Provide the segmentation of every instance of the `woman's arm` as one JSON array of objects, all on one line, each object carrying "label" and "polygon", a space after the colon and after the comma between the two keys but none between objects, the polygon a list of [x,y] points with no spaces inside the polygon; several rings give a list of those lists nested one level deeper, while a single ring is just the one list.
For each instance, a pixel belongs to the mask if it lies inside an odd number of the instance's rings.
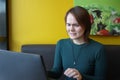
[{"label": "woman's arm", "polygon": [[83,78],[83,80],[107,80],[105,79],[106,77],[106,69],[107,65],[106,58],[106,53],[104,47],[102,46],[100,50],[99,48],[99,50],[95,56],[95,71],[94,69],[95,73],[94,71],[94,76],[86,75],[87,74],[82,74]]},{"label": "woman's arm", "polygon": [[62,71],[63,71],[62,65],[61,52],[61,45],[60,41],[59,41],[56,46],[55,52],[54,63],[53,67],[51,71],[47,71],[48,77],[52,78],[56,78],[55,79],[60,77],[62,75]]}]

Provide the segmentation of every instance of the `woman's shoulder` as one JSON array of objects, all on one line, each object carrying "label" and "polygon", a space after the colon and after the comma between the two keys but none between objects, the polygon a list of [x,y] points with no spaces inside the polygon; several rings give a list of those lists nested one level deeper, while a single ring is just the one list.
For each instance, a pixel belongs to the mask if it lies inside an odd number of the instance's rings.
[{"label": "woman's shoulder", "polygon": [[67,39],[62,39],[58,40],[56,46],[62,47],[69,44],[70,40],[69,38],[65,38]]},{"label": "woman's shoulder", "polygon": [[69,38],[66,38],[58,40],[58,43],[65,43],[70,41],[70,39]]},{"label": "woman's shoulder", "polygon": [[95,40],[91,39],[90,40],[90,45],[96,47],[96,48],[99,47],[103,47],[105,46],[101,43]]}]

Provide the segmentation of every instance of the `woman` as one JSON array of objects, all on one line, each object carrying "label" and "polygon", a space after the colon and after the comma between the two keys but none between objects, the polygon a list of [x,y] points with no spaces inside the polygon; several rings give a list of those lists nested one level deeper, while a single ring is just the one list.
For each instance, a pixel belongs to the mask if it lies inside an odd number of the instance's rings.
[{"label": "woman", "polygon": [[63,72],[66,77],[64,78],[67,80],[104,80],[105,78],[105,70],[106,58],[103,45],[102,44],[95,41],[89,38],[89,35],[91,27],[90,16],[86,9],[82,8],[84,7],[77,6],[72,8],[66,13],[65,20],[66,26],[66,30],[70,38],[64,39],[59,40],[56,46],[55,56],[54,63],[52,70],[48,72],[48,76],[54,78],[59,78]]}]

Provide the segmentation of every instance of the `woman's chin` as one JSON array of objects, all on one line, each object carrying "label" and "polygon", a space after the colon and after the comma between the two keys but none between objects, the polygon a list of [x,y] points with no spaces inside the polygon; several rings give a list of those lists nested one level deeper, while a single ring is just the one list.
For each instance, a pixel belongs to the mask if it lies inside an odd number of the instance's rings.
[{"label": "woman's chin", "polygon": [[70,39],[74,40],[78,38],[75,37],[70,37]]}]

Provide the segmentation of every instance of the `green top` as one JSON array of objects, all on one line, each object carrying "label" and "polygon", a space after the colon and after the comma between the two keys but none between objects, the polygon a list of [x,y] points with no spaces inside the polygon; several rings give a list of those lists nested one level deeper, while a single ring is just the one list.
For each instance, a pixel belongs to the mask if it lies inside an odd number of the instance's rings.
[{"label": "green top", "polygon": [[[104,47],[103,45],[91,39],[90,39],[89,43],[85,43],[80,45],[74,44],[71,39],[63,39],[59,41],[56,46],[55,56],[54,63],[52,71],[57,77],[61,76],[62,73],[68,68],[75,68],[82,74],[83,80],[104,80],[106,64],[106,58],[105,54]],[[74,80],[76,79],[66,77],[66,80]]]}]

